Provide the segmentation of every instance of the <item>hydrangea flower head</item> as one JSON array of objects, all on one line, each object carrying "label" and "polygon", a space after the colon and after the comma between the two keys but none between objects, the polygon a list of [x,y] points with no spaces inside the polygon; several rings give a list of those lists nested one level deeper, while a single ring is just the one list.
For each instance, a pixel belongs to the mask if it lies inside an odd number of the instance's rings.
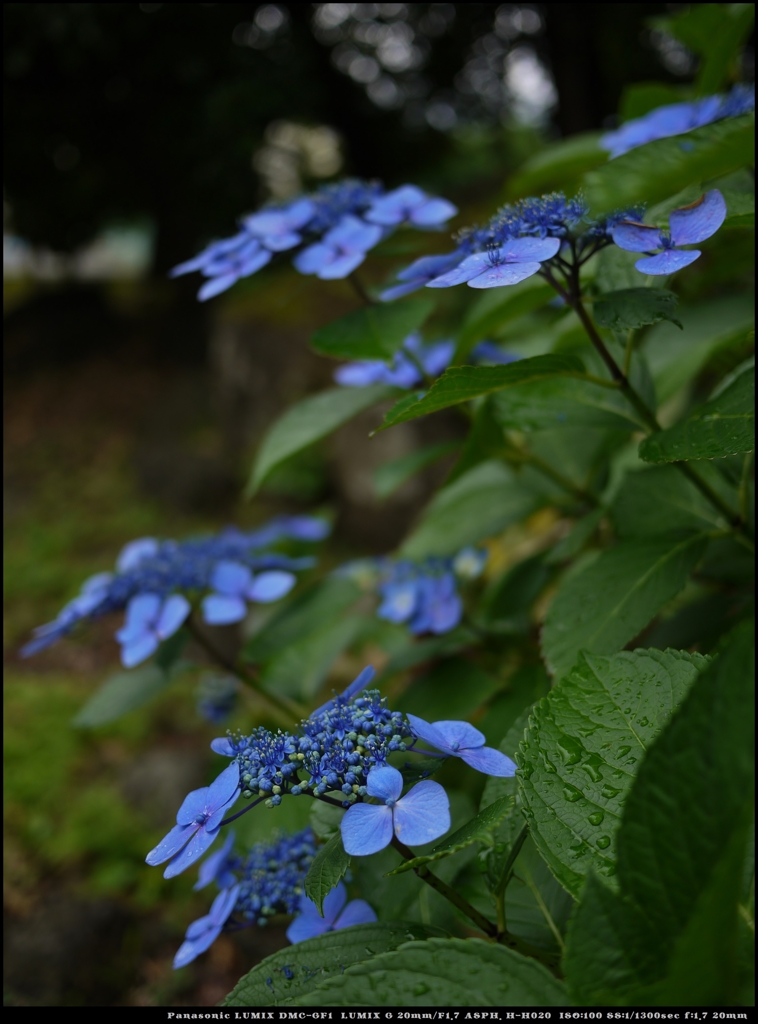
[{"label": "hydrangea flower head", "polygon": [[746,113],[755,107],[754,86],[736,85],[728,96],[715,95],[693,101],[664,105],[640,117],[627,121],[619,128],[602,136],[600,140],[601,147],[609,151],[611,160],[633,149],[652,141],[682,134],[724,118],[736,116]]},{"label": "hydrangea flower head", "polygon": [[233,911],[239,894],[240,886],[236,885],[219,893],[212,904],[209,914],[196,920],[188,927],[184,941],[177,952],[173,964],[175,970],[188,964],[209,948],[218,936],[227,920]]},{"label": "hydrangea flower head", "polygon": [[315,903],[304,894],[300,898],[299,914],[289,926],[286,933],[290,942],[295,944],[328,932],[359,924],[372,923],[377,920],[376,913],[365,900],[357,899],[347,902],[347,892],[344,883],[340,882],[326,897],[323,904],[323,917],[319,912]]},{"label": "hydrangea flower head", "polygon": [[[246,532],[230,527],[213,536],[180,541],[141,538],[126,545],[119,555],[116,573],[100,573],[85,582],[79,595],[65,606],[54,621],[36,629],[32,640],[22,648],[21,656],[30,656],[52,644],[71,631],[78,622],[127,608],[126,624],[118,635],[124,647],[124,665],[133,666],[153,653],[161,640],[171,635],[184,620],[189,609],[187,599],[175,591],[189,591],[193,594],[215,588],[215,597],[225,599],[224,609],[228,615],[231,606],[244,617],[245,600],[272,601],[283,595],[294,583],[293,570],[308,568],[314,563],[308,558],[296,559],[261,549],[287,538],[304,541],[321,540],[329,531],[329,524],[313,516],[279,516],[257,530]],[[225,563],[235,563],[236,569],[223,568]]]},{"label": "hydrangea flower head", "polygon": [[463,606],[457,590],[451,559],[429,559],[419,564],[404,560],[387,563],[377,588],[382,600],[376,613],[379,617],[395,623],[407,623],[411,632],[417,635],[425,633],[442,634],[457,626],[462,616]]},{"label": "hydrangea flower head", "polygon": [[633,252],[649,252],[656,249],[663,250],[657,254],[638,260],[634,266],[641,272],[651,275],[667,275],[685,267],[695,261],[701,254],[700,250],[681,250],[678,246],[698,243],[712,236],[723,225],[727,212],[726,204],[721,192],[715,188],[690,205],[672,211],[669,220],[669,232],[633,221],[621,220],[612,230],[613,241],[621,248]]},{"label": "hydrangea flower head", "polygon": [[131,599],[127,605],[125,625],[117,631],[116,637],[122,645],[121,659],[124,666],[130,668],[141,662],[155,652],[161,642],[174,634],[181,626],[189,614],[192,607],[183,595],[174,594],[164,599],[156,593],[141,593]]},{"label": "hydrangea flower head", "polygon": [[240,796],[240,773],[238,763],[232,762],[211,785],[191,792],[184,800],[177,814],[177,824],[146,857],[146,862],[153,867],[169,861],[164,873],[165,878],[174,877],[198,860],[217,838],[224,815]]},{"label": "hydrangea flower head", "polygon": [[509,777],[515,774],[517,767],[513,761],[504,754],[492,748],[485,746],[485,736],[469,723],[460,721],[442,721],[430,723],[409,713],[408,717],[414,734],[421,739],[449,756],[459,757],[471,767],[486,774],[501,777]]},{"label": "hydrangea flower head", "polygon": [[245,923],[264,926],[269,918],[277,914],[293,914],[298,911],[305,877],[317,850],[315,835],[309,827],[297,833],[281,835],[272,841],[254,844],[240,867],[241,880],[236,912]]},{"label": "hydrangea flower head", "polygon": [[180,264],[170,272],[173,277],[198,271],[209,279],[199,291],[198,298],[204,301],[227,290],[239,279],[253,274],[269,263],[275,254],[301,247],[293,262],[301,273],[314,274],[323,279],[343,278],[353,271],[377,242],[403,223],[419,228],[435,228],[457,211],[445,200],[429,196],[410,184],[387,194],[379,183],[347,179],[281,205],[272,205],[241,219],[241,229],[235,236],[212,243],[195,257]]},{"label": "hydrangea flower head", "polygon": [[400,772],[389,766],[375,768],[369,773],[366,786],[368,795],[381,800],[379,804],[358,803],[348,809],[340,824],[344,849],[349,855],[364,856],[380,851],[390,844],[394,836],[406,844],[421,845],[436,839],[450,828],[449,800],[442,786],[430,780],[420,782],[402,798],[403,780]]}]

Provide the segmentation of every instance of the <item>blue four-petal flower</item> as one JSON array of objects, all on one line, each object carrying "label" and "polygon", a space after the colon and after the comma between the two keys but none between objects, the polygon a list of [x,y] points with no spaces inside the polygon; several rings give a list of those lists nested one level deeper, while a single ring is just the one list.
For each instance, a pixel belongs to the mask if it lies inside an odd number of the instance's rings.
[{"label": "blue four-petal flower", "polygon": [[347,892],[344,883],[340,882],[326,897],[323,904],[323,917],[319,912],[315,903],[303,894],[300,901],[299,914],[290,924],[286,933],[288,940],[294,944],[330,931],[337,930],[359,924],[371,923],[377,921],[377,916],[373,909],[365,900],[357,899],[347,902]]}]

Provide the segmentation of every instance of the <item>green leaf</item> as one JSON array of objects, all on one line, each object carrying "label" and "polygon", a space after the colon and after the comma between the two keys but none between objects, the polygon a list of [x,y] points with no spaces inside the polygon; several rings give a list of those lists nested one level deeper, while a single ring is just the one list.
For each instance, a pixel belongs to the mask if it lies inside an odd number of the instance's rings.
[{"label": "green leaf", "polygon": [[316,331],[311,340],[311,346],[322,354],[338,358],[369,360],[390,360],[402,346],[407,337],[422,325],[434,308],[434,300],[430,297],[410,299],[399,303],[376,304],[356,310]]},{"label": "green leaf", "polygon": [[613,654],[636,637],[666,603],[678,594],[703,554],[707,541],[703,534],[680,538],[625,541],[603,552],[591,564],[565,580],[548,611],[542,636],[543,655],[552,672],[559,678],[572,667],[580,650],[587,649],[598,654]]},{"label": "green leaf", "polygon": [[465,546],[474,544],[501,531],[507,526],[529,514],[534,508],[537,500],[534,494],[520,487],[514,473],[502,463],[488,461],[477,466],[438,493],[428,506],[419,525],[406,540],[401,549],[401,556],[417,560],[433,555],[443,555],[455,553]]},{"label": "green leaf", "polygon": [[380,402],[398,396],[398,389],[382,385],[373,385],[363,388],[330,388],[289,407],[267,432],[258,451],[246,492],[248,497],[253,495],[272,471],[292,455],[328,435],[363,411]]},{"label": "green leaf", "polygon": [[360,596],[360,589],[349,579],[331,576],[312,585],[298,594],[268,619],[263,629],[249,640],[244,649],[245,660],[254,663],[265,661],[307,635],[325,628],[343,615]]},{"label": "green leaf", "polygon": [[174,672],[165,672],[157,663],[151,663],[140,668],[116,674],[110,677],[88,701],[71,722],[74,726],[92,728],[111,722],[144,705],[168,687],[183,666],[179,664]]},{"label": "green leaf", "polygon": [[432,706],[437,720],[458,720],[469,717],[501,688],[502,683],[474,663],[462,657],[450,657],[436,665],[414,681],[403,691],[402,702],[403,712],[423,717]]},{"label": "green leaf", "polygon": [[506,796],[489,805],[474,818],[434,847],[428,854],[420,855],[411,860],[405,861],[388,874],[395,875],[447,857],[477,842],[492,843],[492,832],[511,810],[514,802],[513,797]]},{"label": "green leaf", "polygon": [[311,828],[318,837],[323,840],[331,840],[334,836],[339,834],[340,823],[345,813],[345,808],[337,807],[315,798],[311,804],[309,816]]},{"label": "green leaf", "polygon": [[579,554],[595,533],[606,512],[605,508],[599,507],[588,513],[580,519],[576,521],[569,534],[556,544],[545,556],[545,565],[555,565],[568,560]]},{"label": "green leaf", "polygon": [[414,785],[418,782],[431,777],[443,767],[445,762],[445,758],[436,758],[431,757],[411,762],[407,762],[398,768],[402,775],[404,788]]},{"label": "green leaf", "polygon": [[575,900],[556,879],[546,862],[540,854],[531,836],[528,834],[515,862],[513,873],[505,894],[505,911],[509,931],[521,938],[546,951],[563,951],[563,938],[570,915],[575,905]]},{"label": "green leaf", "polygon": [[480,296],[470,309],[463,323],[453,363],[462,362],[476,343],[501,331],[503,327],[526,314],[543,307],[555,297],[555,290],[540,278],[535,276],[507,289],[492,289]]},{"label": "green leaf", "polygon": [[675,651],[637,650],[606,658],[584,653],[575,668],[534,708],[520,750],[520,794],[533,838],[557,879],[576,898],[590,870],[612,879],[616,870],[616,837],[622,812],[637,768],[646,750],[707,662],[704,657]]},{"label": "green leaf", "polygon": [[484,595],[481,604],[482,614],[489,630],[501,632],[520,632],[529,628],[531,607],[542,592],[550,579],[551,571],[544,561],[542,553],[522,561],[513,566],[494,582]]},{"label": "green leaf", "polygon": [[685,329],[681,331],[667,323],[659,323],[646,333],[643,346],[654,380],[657,399],[660,405],[674,395],[700,371],[715,352],[744,339],[754,323],[754,303],[744,294],[715,299],[705,303],[680,308],[679,315]]},{"label": "green leaf", "polygon": [[727,217],[723,226],[727,228],[753,228],[755,220],[755,196],[753,192],[748,193],[726,188],[721,189],[727,206]]},{"label": "green leaf", "polygon": [[394,675],[420,665],[455,653],[472,645],[477,639],[476,634],[463,627],[459,627],[446,634],[428,639],[419,640],[414,637],[409,639],[407,646],[392,656],[375,682],[376,686],[381,687]]},{"label": "green leaf", "polygon": [[618,840],[617,893],[608,890],[597,878],[590,878],[570,929],[564,968],[577,1005],[663,1005],[732,1006],[737,996],[737,960],[738,908],[754,786],[754,645],[752,623],[738,627],[723,643],[720,654],[698,678],[676,714],[648,752],[628,798]]},{"label": "green leaf", "polygon": [[267,663],[261,675],[261,681],[265,689],[273,693],[281,693],[308,701],[316,694],[328,675],[336,659],[373,623],[373,619],[364,615],[353,614],[340,616],[321,628],[310,632],[292,642]]},{"label": "green leaf", "polygon": [[351,859],[344,849],[342,841],[341,832],[337,831],[324,846],[320,848],[309,868],[304,881],[304,889],[306,896],[314,902],[323,918],[323,903],[325,898],[345,874],[350,864]]},{"label": "green leaf", "polygon": [[686,460],[712,459],[753,451],[755,444],[754,412],[755,394],[754,365],[745,370],[713,399],[691,413],[687,417],[670,428],[649,436],[640,444],[639,455],[645,461],[658,463]]},{"label": "green leaf", "polygon": [[451,367],[435,382],[426,394],[414,403],[408,403],[407,396],[389,410],[379,431],[400,423],[509,387],[546,377],[561,375],[577,376],[583,372],[583,364],[573,355],[543,355],[520,360],[504,366],[480,367],[463,366]]},{"label": "green leaf", "polygon": [[599,326],[616,331],[624,331],[636,329],[665,320],[670,321],[683,330],[682,324],[673,315],[678,299],[674,293],[663,288],[642,288],[629,288],[607,293],[595,302],[593,311],[596,322]]},{"label": "green leaf", "polygon": [[657,140],[635,149],[587,173],[584,178],[584,190],[591,209],[598,214],[642,202],[651,205],[664,199],[691,184],[722,176],[752,164],[754,145],[754,116],[750,114],[715,122],[679,136]]},{"label": "green leaf", "polygon": [[567,377],[550,377],[500,391],[491,398],[494,417],[503,428],[530,431],[546,430],[565,427],[583,427],[628,430],[640,429],[645,424],[618,390],[606,388],[584,380]]},{"label": "green leaf", "polygon": [[409,942],[393,952],[380,954],[365,962],[348,967],[341,975],[334,974],[297,1003],[302,1005],[359,1007],[368,1006],[413,1007],[557,1006],[568,1005],[564,987],[541,964],[506,948],[477,939],[431,939],[424,942]]},{"label": "green leaf", "polygon": [[598,145],[603,132],[585,132],[554,143],[528,160],[510,180],[508,186],[508,196],[513,199],[533,194],[540,194],[555,188],[571,191],[581,175],[595,167],[607,162],[608,153]]},{"label": "green leaf", "polygon": [[458,442],[443,441],[400,457],[377,468],[374,474],[374,489],[379,499],[385,499],[395,492],[405,483],[419,472],[446,456],[458,450],[460,446]]},{"label": "green leaf", "polygon": [[[705,497],[675,466],[661,466],[627,473],[618,491],[610,514],[620,539],[646,538],[686,531],[703,531],[724,528],[728,525]],[[724,489],[723,480],[714,473],[708,475],[708,481],[718,492]]]},{"label": "green leaf", "polygon": [[742,45],[749,35],[754,19],[754,4],[720,3],[706,4],[700,3],[692,5],[672,18],[656,19],[655,24],[676,37],[701,58],[696,81],[696,94],[702,96],[707,96],[719,91],[729,82]]},{"label": "green leaf", "polygon": [[222,1003],[226,1006],[253,1007],[291,1005],[295,997],[308,997],[318,984],[333,975],[341,975],[347,966],[389,951],[410,940],[439,934],[439,930],[415,923],[394,922],[359,925],[327,933],[286,948],[266,958],[244,975]]}]

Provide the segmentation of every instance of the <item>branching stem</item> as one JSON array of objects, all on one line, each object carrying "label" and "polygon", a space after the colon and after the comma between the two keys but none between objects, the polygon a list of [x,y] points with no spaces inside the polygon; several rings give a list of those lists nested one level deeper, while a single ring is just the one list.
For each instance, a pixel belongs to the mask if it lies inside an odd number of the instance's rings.
[{"label": "branching stem", "polygon": [[286,717],[288,723],[293,720],[299,720],[305,716],[306,711],[295,703],[270,693],[263,689],[255,674],[242,666],[238,662],[228,656],[216,646],[198,624],[192,613],[187,620],[186,624],[195,639],[211,658],[222,667],[233,674],[262,697],[282,715]]}]

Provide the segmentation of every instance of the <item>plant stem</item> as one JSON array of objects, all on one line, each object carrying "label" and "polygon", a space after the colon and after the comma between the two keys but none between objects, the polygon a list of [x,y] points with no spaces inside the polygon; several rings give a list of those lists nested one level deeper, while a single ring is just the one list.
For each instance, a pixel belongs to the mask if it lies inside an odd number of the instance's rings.
[{"label": "plant stem", "polygon": [[530,465],[564,489],[582,501],[596,507],[600,504],[599,499],[590,492],[578,486],[547,462],[526,448],[521,446],[509,438],[506,450],[506,455],[511,455],[512,459],[521,463]]},{"label": "plant stem", "polygon": [[[488,936],[494,939],[497,935],[497,927],[472,906],[450,886],[432,873],[426,865],[420,865],[413,868],[417,876],[437,891],[460,910],[482,931]],[[410,861],[415,859],[415,855],[397,836],[393,836],[392,844],[405,859]]]},{"label": "plant stem", "polygon": [[267,797],[259,797],[258,799],[250,803],[240,811],[223,820],[221,822],[219,827],[227,825],[238,818],[263,801]]},{"label": "plant stem", "polygon": [[192,613],[187,620],[187,625],[194,638],[213,659],[222,667],[233,674],[261,696],[289,721],[293,719],[297,720],[305,716],[305,710],[287,699],[276,696],[263,689],[258,679],[250,672],[219,650],[206,634],[199,626]]},{"label": "plant stem", "polygon": [[357,294],[365,305],[374,305],[375,303],[373,299],[369,296],[356,272],[354,271],[347,276]]},{"label": "plant stem", "polygon": [[[543,264],[543,275],[556,290],[577,315],[594,347],[605,363],[614,381],[618,383],[620,389],[630,403],[638,412],[651,433],[658,432],[662,429],[655,415],[632,385],[607,348],[581,301],[578,271],[577,266],[573,269],[568,288],[564,288],[556,279],[549,268]],[[672,462],[726,519],[734,530],[740,532],[752,543],[752,538],[750,530],[739,514],[729,507],[701,476],[685,461]]]}]

